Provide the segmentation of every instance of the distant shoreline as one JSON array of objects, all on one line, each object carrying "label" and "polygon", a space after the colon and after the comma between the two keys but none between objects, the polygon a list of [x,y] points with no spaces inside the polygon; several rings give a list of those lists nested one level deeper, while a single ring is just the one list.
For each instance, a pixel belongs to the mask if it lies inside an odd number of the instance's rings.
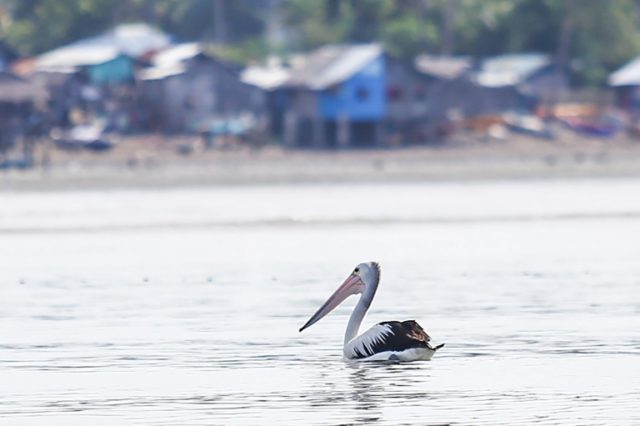
[{"label": "distant shoreline", "polygon": [[[515,136],[503,141],[485,140],[463,135],[441,146],[423,146],[390,149],[333,151],[287,150],[273,145],[255,150],[247,147],[203,150],[197,138],[171,138],[156,136],[127,137],[112,151],[105,153],[69,153],[50,148],[39,148],[35,157],[39,164],[45,159],[50,164],[46,167],[39,165],[27,170],[0,170],[0,191],[87,189],[116,189],[309,183],[371,183],[537,179],[640,177],[640,141],[624,138],[604,140],[568,138],[552,141]],[[193,151],[187,155],[178,152],[186,146]]]}]

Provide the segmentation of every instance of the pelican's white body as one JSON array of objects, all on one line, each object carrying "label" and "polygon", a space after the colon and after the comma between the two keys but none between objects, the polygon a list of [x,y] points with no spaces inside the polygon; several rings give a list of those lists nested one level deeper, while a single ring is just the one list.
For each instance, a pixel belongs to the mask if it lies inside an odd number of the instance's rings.
[{"label": "pelican's white body", "polygon": [[369,357],[357,359],[351,358],[346,358],[344,359],[350,362],[386,361],[392,361],[405,362],[418,361],[422,360],[427,361],[431,359],[435,352],[434,350],[423,348],[411,348],[400,352],[392,351],[379,352]]}]

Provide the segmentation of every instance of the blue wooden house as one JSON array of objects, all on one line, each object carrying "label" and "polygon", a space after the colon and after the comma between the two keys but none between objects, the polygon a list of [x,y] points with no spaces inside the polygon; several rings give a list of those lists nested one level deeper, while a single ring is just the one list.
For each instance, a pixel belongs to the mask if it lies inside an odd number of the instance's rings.
[{"label": "blue wooden house", "polygon": [[381,147],[415,142],[421,137],[420,127],[426,123],[426,101],[430,80],[409,64],[387,55],[379,44],[361,44],[357,45],[331,45],[322,47],[304,56],[299,63],[294,63],[289,76],[271,95],[272,125],[276,130],[281,129],[285,145],[296,147],[336,148],[369,147]]},{"label": "blue wooden house", "polygon": [[289,78],[282,84],[276,95],[278,104],[284,111],[284,139],[286,145],[304,147],[345,147],[378,144],[381,136],[380,124],[385,117],[386,109],[384,56],[381,47],[375,44],[345,46],[341,45],[325,46],[305,56],[300,63],[292,68]]}]

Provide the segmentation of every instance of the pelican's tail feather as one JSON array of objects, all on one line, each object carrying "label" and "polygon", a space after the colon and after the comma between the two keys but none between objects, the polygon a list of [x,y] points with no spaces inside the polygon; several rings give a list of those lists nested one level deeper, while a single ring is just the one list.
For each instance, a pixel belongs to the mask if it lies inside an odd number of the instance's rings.
[{"label": "pelican's tail feather", "polygon": [[434,347],[433,350],[436,351],[441,348],[445,346],[445,343],[441,343],[443,344],[440,344]]}]

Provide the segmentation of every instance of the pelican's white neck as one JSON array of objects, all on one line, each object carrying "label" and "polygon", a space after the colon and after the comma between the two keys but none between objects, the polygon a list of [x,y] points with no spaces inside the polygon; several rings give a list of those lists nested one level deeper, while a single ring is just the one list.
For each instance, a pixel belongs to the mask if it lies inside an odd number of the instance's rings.
[{"label": "pelican's white neck", "polygon": [[361,296],[352,313],[345,332],[344,345],[348,343],[356,337],[357,337],[360,326],[368,310],[375,295],[379,281],[379,271],[376,267],[375,276],[366,285],[365,289]]},{"label": "pelican's white neck", "polygon": [[349,321],[347,327],[344,338],[344,345],[348,344],[352,340],[357,337],[360,326],[367,311],[369,307],[371,300],[367,302],[365,299],[365,293],[360,298],[354,309],[352,313]]}]

